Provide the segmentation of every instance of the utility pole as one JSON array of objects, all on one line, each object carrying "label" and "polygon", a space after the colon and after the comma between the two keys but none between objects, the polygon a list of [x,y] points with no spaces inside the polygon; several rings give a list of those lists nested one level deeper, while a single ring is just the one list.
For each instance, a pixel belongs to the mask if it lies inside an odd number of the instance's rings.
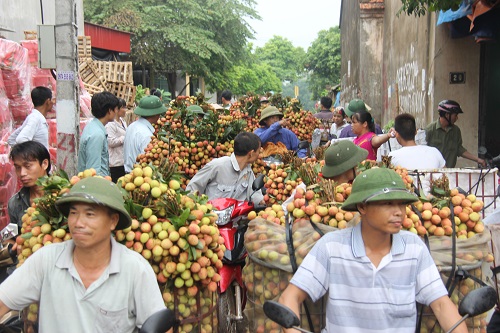
[{"label": "utility pole", "polygon": [[56,0],[55,13],[55,24],[56,61],[57,77],[57,103],[56,107],[57,135],[57,164],[58,168],[64,170],[70,177],[77,174],[77,156],[79,141],[79,122],[80,118],[79,93],[78,59],[77,44],[77,20],[75,0]]}]

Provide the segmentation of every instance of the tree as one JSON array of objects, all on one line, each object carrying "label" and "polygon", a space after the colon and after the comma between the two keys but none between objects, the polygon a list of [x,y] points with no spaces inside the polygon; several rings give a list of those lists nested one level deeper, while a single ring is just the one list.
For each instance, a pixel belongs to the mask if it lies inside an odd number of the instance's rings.
[{"label": "tree", "polygon": [[296,81],[289,84],[283,85],[282,96],[289,97],[295,97],[294,90],[295,86],[298,86],[299,90],[299,95],[298,97],[302,105],[304,110],[308,110],[312,111],[315,109],[315,105],[316,101],[312,97],[306,77],[305,76],[300,78]]},{"label": "tree", "polygon": [[255,0],[185,0],[181,1],[173,0],[84,0],[85,19],[91,22],[134,33],[131,37],[131,57],[135,64],[167,76],[171,87],[175,87],[175,82],[171,82],[176,75],[168,75],[180,70],[195,76],[205,77],[207,84],[214,84],[219,77],[218,73],[222,72],[240,57],[247,41],[254,34],[244,18],[259,18],[254,8]]},{"label": "tree", "polygon": [[453,10],[457,10],[462,2],[462,0],[401,0],[402,6],[398,12],[398,16],[401,12],[405,12],[409,15],[421,16],[426,14],[427,10],[432,11],[447,10],[451,9]]},{"label": "tree", "polygon": [[304,69],[304,62],[306,54],[303,48],[299,47],[294,47],[291,41],[280,36],[274,36],[262,47],[257,47],[255,53],[257,60],[269,64],[278,77],[282,81],[292,81],[296,80],[298,76],[302,74]]},{"label": "tree", "polygon": [[341,46],[340,31],[339,27],[333,27],[327,30],[322,30],[318,33],[318,37],[313,41],[307,52],[307,66],[310,71],[310,75],[308,80],[312,94],[312,98],[316,100],[325,94],[326,86],[330,85],[332,86],[340,82],[341,54]]}]

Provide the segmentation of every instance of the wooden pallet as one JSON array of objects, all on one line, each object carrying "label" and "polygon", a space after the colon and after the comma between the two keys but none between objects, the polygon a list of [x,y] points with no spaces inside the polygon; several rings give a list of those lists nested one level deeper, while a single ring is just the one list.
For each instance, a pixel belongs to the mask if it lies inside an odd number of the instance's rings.
[{"label": "wooden pallet", "polygon": [[107,87],[107,83],[102,74],[95,65],[92,60],[93,59],[89,59],[89,58],[79,64],[79,73],[82,80],[86,84],[98,87],[102,87],[105,91]]},{"label": "wooden pallet", "polygon": [[87,59],[92,57],[91,50],[91,37],[89,36],[78,36],[78,56],[79,62],[83,62]]},{"label": "wooden pallet", "polygon": [[134,85],[126,83],[109,83],[108,86],[108,91],[112,93],[119,98],[123,98],[127,103],[127,107],[128,105],[130,107],[134,105],[136,92],[136,88]]},{"label": "wooden pallet", "polygon": [[85,89],[88,93],[92,96],[97,93],[102,92],[106,90],[105,87],[101,86],[96,86],[89,84],[88,84],[84,82],[83,84]]},{"label": "wooden pallet", "polygon": [[132,62],[124,62],[102,61],[94,61],[97,67],[103,74],[107,82],[126,83],[133,84],[133,69]]}]

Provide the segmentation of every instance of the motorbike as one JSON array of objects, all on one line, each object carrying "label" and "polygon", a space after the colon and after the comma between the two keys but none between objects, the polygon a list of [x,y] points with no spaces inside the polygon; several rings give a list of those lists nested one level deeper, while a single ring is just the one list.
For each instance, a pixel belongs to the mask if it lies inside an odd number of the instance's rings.
[{"label": "motorbike", "polygon": [[140,333],[164,333],[168,331],[173,328],[174,329],[179,326],[179,320],[175,319],[175,314],[171,309],[165,308],[155,313],[146,319],[139,332]]},{"label": "motorbike", "polygon": [[[446,333],[450,333],[467,318],[476,316],[485,312],[486,312],[495,306],[496,302],[496,293],[495,289],[489,286],[485,286],[471,291],[464,297],[460,303],[458,310],[462,318],[449,329]],[[263,306],[263,309],[266,316],[286,329],[292,328],[305,333],[313,333],[300,327],[300,321],[296,314],[288,307],[275,301],[266,301]]]},{"label": "motorbike", "polygon": [[216,223],[219,229],[220,235],[224,240],[226,248],[222,261],[223,265],[219,272],[221,279],[219,283],[218,290],[219,301],[217,307],[218,314],[219,332],[224,333],[245,332],[245,326],[243,312],[244,306],[246,302],[246,290],[242,276],[242,270],[247,256],[247,252],[244,246],[244,235],[248,226],[248,213],[255,210],[256,211],[264,209],[266,207],[256,207],[250,198],[258,191],[263,189],[264,185],[264,175],[260,175],[254,181],[252,185],[252,194],[244,201],[240,201],[230,198],[220,198],[209,201],[214,208],[214,211],[218,216]]},{"label": "motorbike", "polygon": [[[13,244],[6,242],[7,240],[15,238],[18,234],[18,225],[10,222],[4,229],[0,231],[0,283],[2,282],[12,273],[16,266],[17,262],[17,256],[12,250]],[[11,333],[22,332],[23,328],[23,321],[22,323],[20,312],[12,310],[10,311],[0,318],[0,332],[5,333]]]}]

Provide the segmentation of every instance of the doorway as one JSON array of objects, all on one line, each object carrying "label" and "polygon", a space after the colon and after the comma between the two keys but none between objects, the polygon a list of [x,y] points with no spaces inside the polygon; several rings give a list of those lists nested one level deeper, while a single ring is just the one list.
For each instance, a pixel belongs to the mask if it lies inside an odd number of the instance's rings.
[{"label": "doorway", "polygon": [[500,43],[486,43],[481,45],[481,69],[480,88],[479,137],[479,145],[486,147],[489,155],[496,156],[500,154],[500,137],[499,133],[500,129]]}]

